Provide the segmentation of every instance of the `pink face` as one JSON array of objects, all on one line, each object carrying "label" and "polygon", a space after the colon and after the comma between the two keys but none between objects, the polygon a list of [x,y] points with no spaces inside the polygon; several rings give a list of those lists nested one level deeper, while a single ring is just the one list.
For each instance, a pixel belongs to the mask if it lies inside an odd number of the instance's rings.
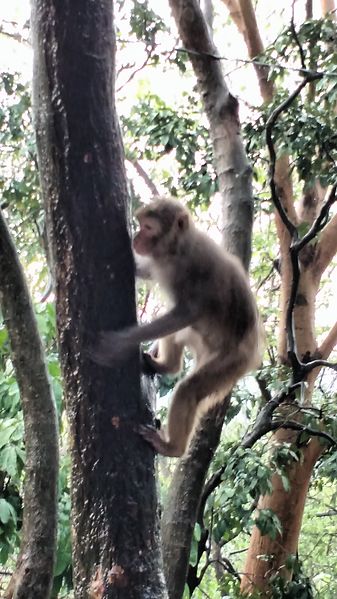
[{"label": "pink face", "polygon": [[143,256],[147,256],[151,255],[154,247],[156,243],[162,232],[160,224],[158,220],[150,217],[144,217],[139,219],[140,228],[133,240],[133,247],[136,253]]}]

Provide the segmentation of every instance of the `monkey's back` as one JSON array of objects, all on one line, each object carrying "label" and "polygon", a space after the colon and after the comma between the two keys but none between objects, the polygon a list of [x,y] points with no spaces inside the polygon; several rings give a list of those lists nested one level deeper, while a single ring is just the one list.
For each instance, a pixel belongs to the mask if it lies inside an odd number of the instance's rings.
[{"label": "monkey's back", "polygon": [[229,343],[233,348],[252,331],[253,337],[257,328],[257,311],[254,298],[249,285],[248,278],[239,260],[227,252],[201,231],[195,229],[193,237],[180,254],[180,268],[176,268],[175,276],[171,279],[174,302],[182,306],[186,305],[199,314],[193,327],[203,338],[205,343],[215,349],[223,345],[226,351],[230,350]]}]

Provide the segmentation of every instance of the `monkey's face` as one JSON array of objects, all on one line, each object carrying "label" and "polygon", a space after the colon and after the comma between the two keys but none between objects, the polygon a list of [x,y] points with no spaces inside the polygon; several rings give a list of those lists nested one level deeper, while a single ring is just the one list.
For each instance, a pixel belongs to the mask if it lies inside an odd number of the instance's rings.
[{"label": "monkey's face", "polygon": [[139,217],[139,222],[140,228],[133,240],[133,247],[135,252],[140,255],[145,256],[151,256],[156,247],[157,244],[162,235],[161,225],[157,219],[149,217]]},{"label": "monkey's face", "polygon": [[150,257],[156,260],[161,260],[176,253],[177,247],[183,242],[185,237],[190,235],[189,229],[192,225],[187,211],[176,201],[165,199],[160,199],[146,206],[139,209],[135,215],[139,221],[140,229],[134,238],[133,243],[134,250],[137,254]]}]

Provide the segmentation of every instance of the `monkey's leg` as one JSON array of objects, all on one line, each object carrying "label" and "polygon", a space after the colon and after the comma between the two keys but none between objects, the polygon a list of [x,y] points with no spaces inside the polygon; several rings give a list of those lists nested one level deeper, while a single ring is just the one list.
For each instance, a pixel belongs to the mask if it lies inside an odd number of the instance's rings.
[{"label": "monkey's leg", "polygon": [[221,401],[230,391],[239,377],[246,373],[246,365],[242,360],[242,356],[239,354],[234,357],[230,356],[213,358],[193,373],[187,377],[176,387],[169,412],[167,430],[158,432],[152,429],[143,434],[144,438],[151,443],[158,453],[168,456],[180,456],[184,453],[195,424],[197,407],[203,399],[209,398],[210,402]]},{"label": "monkey's leg", "polygon": [[183,342],[177,341],[175,333],[173,334],[158,340],[158,345],[154,353],[143,353],[143,359],[147,367],[154,373],[161,374],[174,374],[179,372],[182,368],[182,361],[184,346]]}]

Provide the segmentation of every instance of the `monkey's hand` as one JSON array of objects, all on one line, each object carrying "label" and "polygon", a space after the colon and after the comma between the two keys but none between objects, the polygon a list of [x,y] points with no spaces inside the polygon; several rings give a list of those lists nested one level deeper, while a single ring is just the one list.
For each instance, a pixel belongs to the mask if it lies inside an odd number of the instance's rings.
[{"label": "monkey's hand", "polygon": [[90,359],[101,366],[112,367],[126,360],[134,346],[130,341],[127,328],[123,331],[104,331],[99,334],[98,342],[87,350],[87,354]]},{"label": "monkey's hand", "polygon": [[140,435],[149,443],[150,443],[156,452],[164,456],[175,457],[180,456],[182,452],[173,447],[170,443],[166,440],[164,431],[160,430],[148,425],[141,425],[138,430]]},{"label": "monkey's hand", "polygon": [[157,374],[161,374],[160,368],[158,367],[158,363],[156,359],[158,356],[159,345],[156,341],[151,347],[148,352],[141,352],[141,369],[142,373],[148,376],[153,376]]}]

